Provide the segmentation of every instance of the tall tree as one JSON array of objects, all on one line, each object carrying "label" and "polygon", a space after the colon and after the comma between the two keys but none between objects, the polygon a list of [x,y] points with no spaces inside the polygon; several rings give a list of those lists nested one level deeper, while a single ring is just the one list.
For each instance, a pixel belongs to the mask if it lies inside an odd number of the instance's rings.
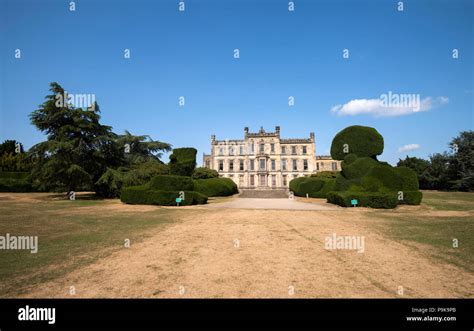
[{"label": "tall tree", "polygon": [[41,131],[47,134],[47,140],[32,147],[30,152],[38,162],[33,171],[34,183],[41,189],[62,191],[90,190],[95,182],[105,170],[107,166],[119,166],[123,161],[123,155],[116,141],[117,136],[111,131],[111,127],[100,124],[100,109],[97,103],[92,107],[85,110],[66,103],[58,103],[58,97],[65,96],[65,90],[56,82],[50,84],[51,95],[46,96],[46,100],[38,109],[30,114],[31,122]]},{"label": "tall tree", "polygon": [[466,191],[474,191],[474,131],[464,131],[460,133],[458,137],[453,138],[449,145],[452,152],[452,156],[450,161],[450,165],[448,169],[449,175],[451,179],[452,188],[457,190]]}]

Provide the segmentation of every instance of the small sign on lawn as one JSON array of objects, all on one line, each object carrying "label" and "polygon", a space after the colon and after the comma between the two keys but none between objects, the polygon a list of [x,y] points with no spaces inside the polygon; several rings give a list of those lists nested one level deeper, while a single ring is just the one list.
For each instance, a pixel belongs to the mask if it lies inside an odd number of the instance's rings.
[{"label": "small sign on lawn", "polygon": [[352,206],[354,207],[358,204],[358,200],[356,199],[352,199],[351,202]]}]

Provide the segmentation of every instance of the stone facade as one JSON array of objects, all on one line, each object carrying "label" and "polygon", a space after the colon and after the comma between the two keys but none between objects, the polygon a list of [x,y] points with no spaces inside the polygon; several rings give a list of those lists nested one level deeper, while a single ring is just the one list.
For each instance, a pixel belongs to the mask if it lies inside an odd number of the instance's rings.
[{"label": "stone facade", "polygon": [[340,161],[332,160],[330,156],[316,156],[315,143],[315,135],[311,131],[309,138],[293,139],[286,139],[280,138],[280,128],[278,125],[273,132],[266,132],[262,127],[257,133],[251,133],[247,127],[244,130],[244,140],[216,140],[215,134],[211,136],[211,154],[203,154],[203,166],[217,171],[221,177],[229,177],[237,184],[240,189],[282,189],[287,188],[289,183],[293,178],[310,175],[319,171],[326,171],[331,170],[340,171]]}]

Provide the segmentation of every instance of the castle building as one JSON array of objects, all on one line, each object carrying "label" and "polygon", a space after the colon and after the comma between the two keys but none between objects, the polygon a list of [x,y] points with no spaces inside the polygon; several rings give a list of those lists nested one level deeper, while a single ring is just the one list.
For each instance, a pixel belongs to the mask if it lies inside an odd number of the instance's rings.
[{"label": "castle building", "polygon": [[332,160],[331,156],[316,156],[315,141],[315,136],[312,131],[308,138],[285,139],[280,137],[280,127],[276,126],[274,132],[266,132],[262,127],[258,132],[250,133],[248,127],[244,128],[244,139],[238,140],[217,140],[215,135],[211,135],[211,154],[203,154],[203,166],[218,171],[220,177],[229,177],[238,185],[239,189],[288,189],[289,182],[296,177],[307,176],[322,171],[341,171],[340,161]]}]

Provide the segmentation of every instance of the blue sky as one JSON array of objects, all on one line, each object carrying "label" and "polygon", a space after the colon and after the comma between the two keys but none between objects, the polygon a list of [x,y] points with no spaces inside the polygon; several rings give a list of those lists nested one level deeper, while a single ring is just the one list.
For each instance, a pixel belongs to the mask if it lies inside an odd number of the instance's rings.
[{"label": "blue sky", "polygon": [[[255,132],[262,126],[269,131],[280,124],[282,136],[288,138],[307,137],[312,130],[316,133],[316,154],[327,154],[334,135],[346,126],[357,124],[375,127],[385,137],[385,150],[380,159],[393,163],[406,155],[423,157],[446,150],[448,142],[462,130],[473,130],[474,81],[473,42],[474,2],[467,0],[404,0],[404,11],[397,11],[397,1],[369,0],[323,1],[295,0],[295,12],[288,12],[288,1],[252,0],[241,1],[185,0],[185,12],[178,11],[178,1],[103,1],[76,0],[76,11],[69,11],[69,1],[46,1],[0,0],[0,42],[1,46],[0,85],[0,139],[17,139],[28,148],[46,138],[29,123],[28,115],[41,104],[51,81],[59,82],[69,93],[94,94],[101,108],[103,124],[111,125],[118,134],[127,129],[135,134],[149,134],[155,139],[171,143],[174,147],[193,146],[199,150],[199,164],[203,152],[209,152],[211,133],[219,139],[242,139],[245,125]],[[415,112],[396,109],[379,109],[373,102],[390,91],[401,94],[419,94],[425,105],[422,111]],[[398,149],[407,145],[415,150],[401,153]],[[178,106],[179,96],[185,96],[185,107]],[[295,106],[288,106],[288,96],[295,97]],[[130,49],[130,59],[124,59],[124,49]],[[240,49],[240,59],[234,59],[234,49]],[[349,49],[349,59],[343,59],[343,49]],[[458,49],[459,57],[453,60],[452,49]],[[21,49],[21,59],[15,58],[15,49]]]}]

